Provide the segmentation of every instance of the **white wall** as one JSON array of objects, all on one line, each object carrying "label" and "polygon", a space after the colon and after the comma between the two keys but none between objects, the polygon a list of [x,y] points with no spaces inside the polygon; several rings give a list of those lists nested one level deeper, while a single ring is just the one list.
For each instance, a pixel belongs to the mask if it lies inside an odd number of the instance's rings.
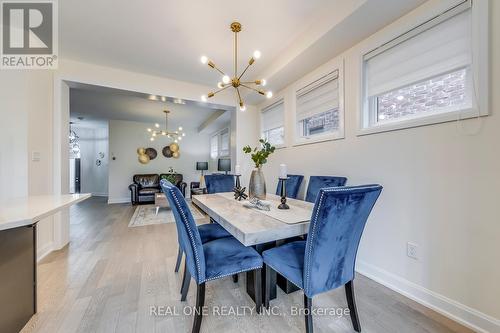
[{"label": "white wall", "polygon": [[[109,169],[109,203],[130,202],[130,192],[128,188],[134,174],[149,173],[167,173],[170,166],[179,173],[183,174],[184,180],[188,185],[185,195],[189,196],[189,183],[193,181],[199,181],[200,173],[195,167],[197,161],[209,161],[209,134],[197,134],[197,128],[186,124],[175,124],[171,122],[172,129],[181,125],[186,135],[179,144],[180,148],[180,158],[165,158],[162,154],[163,147],[172,142],[160,136],[153,143],[149,139],[149,134],[146,130],[152,124],[136,122],[112,120],[109,123],[109,149],[111,158],[116,156],[116,160],[110,160]],[[147,164],[143,165],[138,162],[137,148],[155,148],[159,155]]]},{"label": "white wall", "polygon": [[[80,176],[81,182],[81,193],[91,193],[95,196],[108,196],[108,161],[109,157],[108,150],[108,127],[91,128],[85,127],[80,127],[73,125],[73,129],[79,137],[80,147],[80,154],[81,172]],[[96,162],[97,158],[101,160],[101,165],[97,167]],[[104,153],[104,158],[99,157],[99,152]]]},{"label": "white wall", "polygon": [[[306,181],[310,175],[339,175],[348,177],[348,184],[380,183],[385,187],[366,227],[359,251],[357,266],[358,271],[411,297],[484,331],[500,332],[500,286],[499,243],[500,228],[498,208],[500,193],[500,155],[497,150],[500,139],[500,95],[500,62],[500,1],[492,1],[490,9],[491,35],[491,88],[490,116],[484,119],[479,133],[472,135],[464,134],[478,129],[478,120],[454,122],[366,136],[356,137],[357,114],[360,98],[360,55],[365,45],[414,22],[417,17],[424,15],[435,2],[429,2],[341,55],[345,60],[345,139],[292,147],[292,119],[294,92],[294,84],[284,89],[286,114],[287,148],[277,150],[263,170],[271,189],[276,186],[280,163],[286,163],[290,173],[305,175]],[[406,257],[406,243],[410,241],[419,245],[420,261]],[[308,75],[313,76],[329,71],[327,63]]]}]

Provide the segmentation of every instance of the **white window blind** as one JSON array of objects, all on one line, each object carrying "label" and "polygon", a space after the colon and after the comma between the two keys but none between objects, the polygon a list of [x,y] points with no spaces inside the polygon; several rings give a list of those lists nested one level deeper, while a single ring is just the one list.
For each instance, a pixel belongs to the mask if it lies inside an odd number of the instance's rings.
[{"label": "white window blind", "polygon": [[339,108],[339,85],[338,78],[339,74],[337,69],[336,71],[330,73],[302,88],[297,91],[296,112],[297,118],[295,119],[299,122],[316,115]]},{"label": "white window blind", "polygon": [[470,66],[472,61],[471,56],[471,37],[472,29],[470,5],[470,1],[467,1],[437,18],[427,22],[364,56],[366,81],[366,97],[372,97],[399,88],[442,74]]},{"label": "white window blind", "polygon": [[284,119],[284,104],[283,100],[278,101],[278,102],[271,105],[263,109],[261,113],[261,131],[264,132],[274,129],[278,128],[283,127]]},{"label": "white window blind", "polygon": [[210,155],[212,159],[217,159],[218,155],[218,135],[215,135],[211,137],[210,142]]},{"label": "white window blind", "polygon": [[220,138],[221,142],[220,155],[222,157],[229,156],[230,144],[229,131],[230,130],[226,128],[220,132]]}]

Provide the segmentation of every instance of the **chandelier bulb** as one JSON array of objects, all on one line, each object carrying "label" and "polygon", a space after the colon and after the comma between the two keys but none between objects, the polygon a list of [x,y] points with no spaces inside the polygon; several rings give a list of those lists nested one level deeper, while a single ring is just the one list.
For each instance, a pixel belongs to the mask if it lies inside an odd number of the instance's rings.
[{"label": "chandelier bulb", "polygon": [[151,136],[150,141],[154,141],[154,138],[152,137]]},{"label": "chandelier bulb", "polygon": [[181,141],[182,139],[182,137],[179,137],[178,140]]},{"label": "chandelier bulb", "polygon": [[182,126],[179,126],[178,130],[181,131],[183,130]]},{"label": "chandelier bulb", "polygon": [[158,128],[161,126],[157,123],[155,123],[155,127]]},{"label": "chandelier bulb", "polygon": [[205,102],[207,101],[207,96],[206,95],[202,95],[201,98],[202,101]]},{"label": "chandelier bulb", "polygon": [[225,84],[228,84],[231,80],[229,76],[228,75],[224,75],[222,78],[222,82]]},{"label": "chandelier bulb", "polygon": [[150,132],[153,130],[151,128],[147,128],[147,131]]},{"label": "chandelier bulb", "polygon": [[261,85],[264,86],[266,86],[267,82],[266,79],[262,79],[261,81]]},{"label": "chandelier bulb", "polygon": [[268,91],[266,94],[267,99],[268,98],[272,98],[273,94],[272,91]]},{"label": "chandelier bulb", "polygon": [[246,110],[246,106],[244,104],[240,104],[240,109],[239,107],[240,111],[244,112]]},{"label": "chandelier bulb", "polygon": [[204,56],[201,56],[201,60],[200,58],[202,64],[207,64],[208,60],[208,57]]},{"label": "chandelier bulb", "polygon": [[221,89],[225,86],[222,82],[218,82],[217,85],[218,88]]},{"label": "chandelier bulb", "polygon": [[259,50],[255,50],[257,51],[254,51],[253,56],[257,61],[261,56],[261,52]]},{"label": "chandelier bulb", "polygon": [[187,135],[184,133],[182,133],[182,136],[185,137]]},{"label": "chandelier bulb", "polygon": [[178,140],[176,139],[173,141],[176,143],[178,143]]}]

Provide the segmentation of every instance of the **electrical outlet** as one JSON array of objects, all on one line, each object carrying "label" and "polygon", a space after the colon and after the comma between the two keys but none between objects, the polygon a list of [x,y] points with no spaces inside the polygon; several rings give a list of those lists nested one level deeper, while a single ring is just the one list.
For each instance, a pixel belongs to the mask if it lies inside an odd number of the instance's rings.
[{"label": "electrical outlet", "polygon": [[419,259],[418,250],[418,245],[414,243],[408,242],[407,243],[407,256],[414,259],[418,260]]}]

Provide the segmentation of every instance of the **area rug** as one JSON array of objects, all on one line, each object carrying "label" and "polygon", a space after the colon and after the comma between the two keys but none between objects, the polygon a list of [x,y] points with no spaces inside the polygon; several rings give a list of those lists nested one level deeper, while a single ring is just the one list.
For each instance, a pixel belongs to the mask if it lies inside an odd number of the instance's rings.
[{"label": "area rug", "polygon": [[[139,205],[136,209],[129,223],[128,227],[135,227],[158,224],[174,223],[175,219],[172,210],[169,208],[161,208],[156,216],[156,205]],[[194,219],[201,219],[205,218],[204,214],[195,206],[188,200],[188,204],[191,211]]]}]

